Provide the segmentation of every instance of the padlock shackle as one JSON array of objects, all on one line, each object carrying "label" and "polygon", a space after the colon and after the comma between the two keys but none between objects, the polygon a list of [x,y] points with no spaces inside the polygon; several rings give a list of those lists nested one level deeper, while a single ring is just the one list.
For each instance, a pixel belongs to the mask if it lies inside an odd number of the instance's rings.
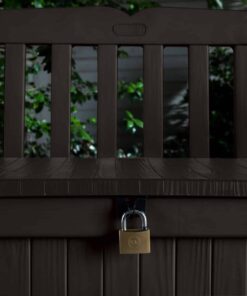
[{"label": "padlock shackle", "polygon": [[122,230],[126,231],[127,229],[127,220],[128,216],[134,215],[138,215],[141,219],[142,223],[142,227],[145,231],[147,228],[147,219],[146,215],[143,211],[137,210],[130,210],[126,212],[122,215],[121,222],[121,226]]}]

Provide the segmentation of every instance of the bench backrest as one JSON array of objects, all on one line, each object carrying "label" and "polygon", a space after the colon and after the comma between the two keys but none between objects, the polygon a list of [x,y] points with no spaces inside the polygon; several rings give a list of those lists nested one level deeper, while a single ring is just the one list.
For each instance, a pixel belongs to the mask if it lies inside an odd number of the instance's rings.
[{"label": "bench backrest", "polygon": [[192,9],[178,9],[156,8],[143,11],[131,16],[115,9],[89,7],[77,9],[32,9],[8,11],[0,11],[0,44],[5,44],[6,48],[4,153],[5,157],[22,157],[24,144],[24,102],[25,70],[25,44],[52,44],[52,51],[51,138],[51,157],[68,157],[70,148],[70,97],[71,45],[98,45],[98,153],[98,157],[115,157],[116,153],[117,123],[117,45],[143,45],[144,49],[144,157],[163,157],[163,123],[163,47],[167,45],[188,46],[189,50],[189,109],[190,157],[209,157],[209,102],[208,79],[208,45],[229,45],[234,47],[235,58],[234,83],[235,87],[234,108],[235,143],[237,157],[247,157],[247,138],[245,133],[247,125],[247,85],[246,81],[247,73],[247,11],[215,11]]}]

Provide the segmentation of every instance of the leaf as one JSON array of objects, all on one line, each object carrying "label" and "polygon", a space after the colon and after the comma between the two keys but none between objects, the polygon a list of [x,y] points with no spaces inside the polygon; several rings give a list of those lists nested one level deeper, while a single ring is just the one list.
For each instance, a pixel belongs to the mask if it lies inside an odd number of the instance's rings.
[{"label": "leaf", "polygon": [[135,125],[140,128],[143,128],[144,126],[144,124],[142,120],[135,118],[134,121]]},{"label": "leaf", "polygon": [[208,0],[208,7],[212,9],[223,9],[224,7],[224,2],[221,0]]},{"label": "leaf", "polygon": [[91,117],[87,119],[87,122],[92,124],[96,124],[97,122],[97,121],[96,117]]},{"label": "leaf", "polygon": [[125,113],[128,118],[133,119],[134,117],[132,113],[130,111],[126,110]]},{"label": "leaf", "polygon": [[134,122],[130,120],[127,120],[127,129],[132,129],[134,126]]},{"label": "leaf", "polygon": [[33,0],[35,1],[31,1],[33,2],[31,3],[33,7],[38,8],[43,8],[44,6],[44,0]]},{"label": "leaf", "polygon": [[118,55],[118,58],[125,58],[125,59],[129,57],[128,52],[124,50],[118,49],[118,53],[117,51]]}]

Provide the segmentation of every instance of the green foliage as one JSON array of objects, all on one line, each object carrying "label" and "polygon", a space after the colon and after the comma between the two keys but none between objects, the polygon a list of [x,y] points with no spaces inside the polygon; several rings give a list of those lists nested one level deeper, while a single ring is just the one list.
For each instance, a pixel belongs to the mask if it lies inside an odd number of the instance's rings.
[{"label": "green foliage", "polygon": [[[222,156],[227,157],[233,155],[233,121],[232,114],[233,80],[233,52],[228,48],[213,48],[210,52],[210,118],[211,148],[212,156]],[[37,47],[28,47],[28,60],[26,69],[27,85],[25,106],[26,110],[25,119],[25,131],[26,135],[25,156],[47,156],[50,148],[50,139],[51,125],[49,120],[40,119],[44,110],[50,110],[50,85],[38,87],[34,81],[34,77],[39,74],[41,70],[51,73],[51,56],[50,47],[45,45]],[[97,100],[97,84],[83,79],[77,72],[74,59],[72,65],[71,110],[71,154],[81,157],[95,156],[97,152],[97,145],[96,140],[89,130],[97,124],[95,117],[88,118],[83,121],[78,117],[78,107],[91,100]],[[185,93],[182,99],[178,102],[173,102],[167,107],[165,123],[166,131],[164,155],[169,157],[188,156],[189,147],[188,140],[188,93]],[[145,0],[123,0],[119,1],[109,0],[60,0],[56,1],[46,0],[6,0],[1,4],[5,9],[35,7],[35,8],[54,7],[105,6],[115,7],[131,14],[146,8],[159,6],[155,1]],[[143,121],[135,112],[138,108],[128,109],[123,112],[121,119],[122,128],[131,138],[127,147],[119,148],[118,157],[124,157],[143,156],[143,145],[141,139],[143,128]],[[141,106],[143,99],[143,79],[128,82],[124,81],[118,81],[118,100],[127,100],[129,106]],[[4,73],[4,51],[0,47],[0,142],[3,143]],[[209,7],[215,9],[223,9],[225,4],[223,0],[208,0]],[[128,58],[128,52],[119,49],[117,57]],[[0,149],[0,154],[4,153]]]},{"label": "green foliage", "polygon": [[[210,48],[209,57],[209,81],[210,115],[210,149],[211,157],[233,157],[234,153],[233,109],[233,52],[232,48],[226,47],[216,47],[214,48]],[[189,94],[187,90],[183,99],[178,103],[172,103],[168,108],[166,122],[166,132],[164,155],[170,157],[184,157],[189,155],[188,113],[188,108]],[[217,0],[208,0],[208,7],[212,9],[221,9],[225,8],[225,1]],[[244,4],[245,0],[242,1]]]},{"label": "green foliage", "polygon": [[143,134],[143,127],[144,125],[142,120],[135,114],[136,110],[140,110],[142,106],[143,100],[143,92],[144,88],[143,81],[141,78],[134,81],[127,82],[122,80],[118,80],[118,99],[123,102],[125,102],[125,104],[129,109],[124,111],[122,117],[121,116],[120,128],[125,131],[128,135],[128,144],[123,148],[118,148],[118,157],[132,157],[136,156],[141,157],[143,154],[143,140],[142,142]]},{"label": "green foliage", "polygon": [[[25,153],[26,156],[47,156],[50,149],[50,139],[51,125],[49,120],[45,119],[40,119],[44,110],[50,110],[50,94],[51,88],[49,84],[44,87],[37,86],[34,77],[39,74],[41,70],[51,73],[51,52],[49,46],[42,45],[38,47],[27,47],[27,56],[26,77],[27,81],[25,105],[25,132],[26,136]],[[80,120],[78,114],[78,110],[79,106],[90,100],[97,100],[97,84],[83,79],[76,70],[74,59],[72,65],[71,109],[71,153],[76,156],[82,157],[93,156],[97,155],[97,143],[93,136],[89,131],[89,127],[97,125],[96,118],[88,118],[84,121]],[[120,1],[108,0],[75,0],[71,1],[65,0],[59,0],[55,1],[47,0],[6,0],[0,4],[4,9],[28,8],[63,7],[98,6],[106,6],[118,8],[131,14],[146,8],[159,6],[157,3],[149,0],[124,0]],[[118,90],[120,99],[126,98],[133,101],[142,101],[143,87],[142,81],[128,83],[120,80]],[[132,134],[143,128],[143,122],[138,118],[134,116],[132,112],[126,111],[122,119],[126,132]],[[3,80],[4,72],[4,56],[0,53],[0,81],[2,81],[0,85],[0,115],[3,116],[4,96],[4,85]],[[127,156],[138,155],[140,143],[134,143],[133,147],[129,147],[127,152],[119,148],[119,155],[123,157]],[[128,57],[128,55],[124,50],[119,50],[118,57]],[[0,141],[3,142],[3,118],[0,123],[1,135]]]},{"label": "green foliage", "polygon": [[119,99],[124,99],[126,96],[127,93],[129,98],[132,102],[139,102],[143,100],[143,91],[144,87],[142,79],[139,80],[131,82],[119,81],[118,84],[118,95]]},{"label": "green foliage", "polygon": [[209,86],[210,94],[210,117],[211,153],[212,157],[233,157],[234,149],[233,143],[234,139],[233,130],[233,63],[233,51],[231,48],[217,47],[211,49],[210,56],[210,82]]},{"label": "green foliage", "polygon": [[88,130],[88,126],[95,126],[97,123],[95,118],[88,118],[84,121],[80,120],[78,114],[78,107],[86,102],[90,100],[97,100],[97,84],[92,82],[83,80],[77,71],[76,72],[75,62],[73,59],[72,64],[72,74],[71,81],[72,79],[71,96],[71,151],[73,155],[81,157],[96,156],[97,152],[96,141],[92,135]]},{"label": "green foliage", "polygon": [[225,9],[229,7],[229,5],[233,4],[237,2],[237,4],[243,6],[247,4],[247,0],[242,0],[238,1],[234,0],[229,1],[221,0],[207,0],[208,6],[208,8],[213,9]]},{"label": "green foliage", "polygon": [[71,7],[94,6],[106,6],[120,9],[130,14],[134,14],[138,11],[148,8],[160,6],[156,1],[148,0],[122,0],[118,1],[112,0],[53,0],[55,1],[49,0],[4,0],[4,2],[2,5],[5,9],[14,8],[27,8],[32,7],[36,8],[59,7]]},{"label": "green foliage", "polygon": [[126,127],[127,131],[129,131],[133,134],[135,134],[136,133],[138,128],[143,128],[143,121],[138,118],[135,118],[132,112],[131,112],[127,110],[125,112],[125,117],[124,119],[126,123]]},{"label": "green foliage", "polygon": [[49,136],[51,128],[50,124],[47,120],[38,118],[40,113],[45,109],[50,109],[50,85],[43,87],[37,87],[34,79],[44,67],[44,59],[40,58],[38,51],[38,46],[34,47],[28,46],[27,49],[26,76],[27,83],[26,85],[25,108],[25,132],[26,138],[24,154],[30,156],[46,156],[49,150],[50,145],[49,140]]},{"label": "green foliage", "polygon": [[[233,157],[234,153],[233,111],[233,50],[228,47],[216,47],[210,48],[209,55],[209,76],[210,122],[210,151],[211,157]],[[173,102],[168,106],[165,125],[166,127],[166,131],[164,155],[168,157],[184,157],[189,156],[189,140],[188,125],[189,91],[185,91],[183,99],[178,102]]]},{"label": "green foliage", "polygon": [[223,9],[224,7],[224,1],[222,0],[208,0],[208,7],[212,9]]},{"label": "green foliage", "polygon": [[[226,47],[215,47],[210,50],[209,68],[210,76],[209,80],[210,104],[210,149],[212,157],[233,157],[234,153],[234,140],[233,117],[233,73],[234,57],[232,48]],[[225,8],[226,4],[224,0],[208,0],[208,7],[212,9],[221,9]],[[243,5],[247,3],[246,0],[241,0]]]},{"label": "green foliage", "polygon": [[189,98],[187,90],[184,90],[181,95],[179,101],[175,100],[175,102],[173,99],[166,109],[165,126],[164,152],[164,157],[187,157],[189,154],[189,141],[188,120]]}]

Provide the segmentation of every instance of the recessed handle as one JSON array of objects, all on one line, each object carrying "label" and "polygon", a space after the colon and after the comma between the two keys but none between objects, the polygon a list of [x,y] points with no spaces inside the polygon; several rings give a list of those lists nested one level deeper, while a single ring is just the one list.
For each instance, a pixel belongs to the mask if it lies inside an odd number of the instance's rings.
[{"label": "recessed handle", "polygon": [[113,25],[113,30],[114,34],[118,35],[119,36],[142,36],[146,34],[147,29],[145,24],[134,23],[132,24],[117,24]]}]

